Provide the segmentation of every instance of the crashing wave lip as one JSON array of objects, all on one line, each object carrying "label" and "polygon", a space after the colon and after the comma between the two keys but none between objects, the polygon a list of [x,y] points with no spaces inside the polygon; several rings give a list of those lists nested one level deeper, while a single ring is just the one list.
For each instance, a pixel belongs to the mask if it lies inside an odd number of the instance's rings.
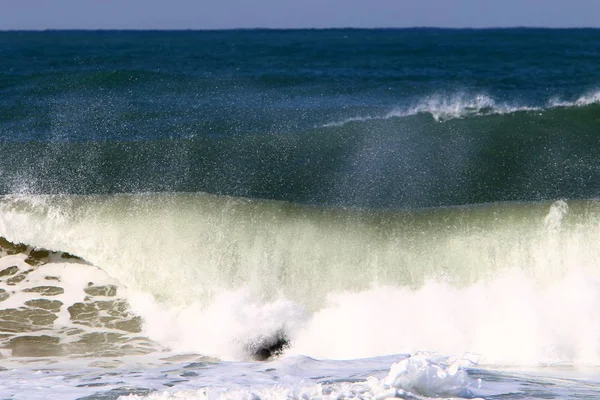
[{"label": "crashing wave lip", "polygon": [[393,118],[400,118],[423,114],[430,114],[436,122],[442,122],[450,120],[476,116],[495,115],[501,115],[524,111],[541,111],[542,107],[512,105],[504,103],[498,103],[490,97],[486,95],[478,95],[471,98],[467,98],[463,95],[447,98],[436,96],[427,97],[416,105],[402,109],[395,109],[383,115],[375,116],[360,116],[343,119],[344,120],[327,123],[320,127],[339,127],[354,122],[363,122],[373,120],[385,120]]},{"label": "crashing wave lip", "polygon": [[474,116],[495,115],[500,115],[523,111],[539,111],[540,107],[510,105],[506,103],[497,103],[492,97],[482,94],[471,97],[467,97],[464,95],[459,95],[449,98],[434,96],[426,98],[417,105],[412,107],[406,111],[393,111],[386,116],[388,118],[396,116],[406,116],[420,114],[430,114],[436,122],[440,122]]},{"label": "crashing wave lip", "polygon": [[0,236],[0,257],[24,253],[25,257],[24,262],[32,266],[38,266],[50,262],[75,262],[80,264],[93,265],[82,258],[67,252],[55,251],[32,246],[21,243],[15,243],[8,240],[4,237]]},{"label": "crashing wave lip", "polygon": [[595,104],[600,104],[600,90],[594,92],[590,92],[586,94],[581,96],[574,101],[564,101],[557,97],[552,98],[548,103],[549,108],[558,108],[579,107],[583,107]]},{"label": "crashing wave lip", "polygon": [[375,116],[358,116],[324,124],[320,127],[339,127],[354,122],[363,122],[373,120],[385,120],[393,118],[402,118],[422,114],[430,114],[436,122],[443,122],[455,119],[493,115],[503,115],[521,112],[539,112],[550,109],[576,107],[583,107],[595,104],[600,104],[600,90],[580,96],[576,101],[564,101],[557,97],[552,98],[547,102],[545,107],[521,105],[514,105],[507,103],[497,103],[493,98],[482,94],[471,97],[459,95],[448,98],[437,96],[431,96],[424,99],[414,106],[401,109],[395,109],[383,115]]}]

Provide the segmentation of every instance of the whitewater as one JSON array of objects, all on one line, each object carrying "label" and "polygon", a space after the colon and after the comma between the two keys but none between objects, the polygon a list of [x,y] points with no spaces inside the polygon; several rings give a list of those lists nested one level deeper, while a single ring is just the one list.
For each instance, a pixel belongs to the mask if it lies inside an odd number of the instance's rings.
[{"label": "whitewater", "polygon": [[600,261],[600,118],[600,31],[592,29],[503,29],[469,30],[421,29],[330,30],[169,32],[83,31],[0,32],[0,277],[0,399],[118,400],[167,399],[470,399],[596,398],[600,392]]},{"label": "whitewater", "polygon": [[[3,293],[3,324],[18,320],[9,310],[45,310],[45,314],[26,316],[12,335],[4,335],[4,361],[27,372],[44,357],[59,358],[43,369],[51,381],[60,380],[62,365],[116,366],[144,363],[147,379],[165,384],[176,378],[154,376],[166,366],[146,367],[182,359],[187,363],[168,368],[181,369],[180,379],[189,368],[203,368],[195,390],[193,378],[173,392],[149,394],[150,398],[212,398],[215,394],[246,399],[251,391],[239,382],[227,389],[203,380],[222,374],[222,368],[242,369],[249,384],[274,397],[293,391],[331,396],[360,390],[376,397],[394,391],[433,396],[486,393],[481,382],[467,372],[481,368],[551,365],[578,368],[599,363],[600,347],[595,337],[600,319],[592,317],[600,302],[598,263],[600,252],[593,246],[599,233],[600,204],[595,201],[540,203],[509,203],[396,212],[332,209],[200,194],[143,194],[110,196],[5,196],[0,202],[0,235],[13,243],[26,243],[37,248],[15,249],[5,242],[5,256],[1,258],[3,281],[13,280]],[[287,383],[268,384],[251,376],[267,372],[286,377]],[[356,360],[365,358],[372,361],[337,368],[337,360]],[[262,365],[247,362],[274,357],[282,360]],[[317,379],[305,371],[333,369]],[[106,361],[82,362],[81,357],[109,357]],[[36,398],[36,390],[18,387],[29,398]],[[351,373],[353,384],[349,384],[346,368],[355,365]],[[92,370],[85,375],[104,375]]]},{"label": "whitewater", "polygon": [[348,123],[382,119],[399,118],[421,114],[429,114],[437,123],[453,119],[489,115],[500,115],[516,113],[536,112],[540,113],[548,110],[573,107],[582,107],[600,103],[600,91],[592,91],[572,101],[564,100],[558,97],[549,98],[543,106],[533,104],[529,105],[516,103],[512,104],[499,102],[487,94],[456,93],[450,96],[441,94],[437,94],[420,99],[413,104],[403,108],[396,108],[384,114],[377,116],[358,116],[350,117],[340,121],[326,123],[322,127],[331,127],[342,126]]}]

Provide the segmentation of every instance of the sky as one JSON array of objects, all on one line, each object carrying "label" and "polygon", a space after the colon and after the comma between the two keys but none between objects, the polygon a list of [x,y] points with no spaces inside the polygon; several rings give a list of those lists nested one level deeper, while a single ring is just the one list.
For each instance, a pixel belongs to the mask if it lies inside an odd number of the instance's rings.
[{"label": "sky", "polygon": [[519,26],[542,27],[600,27],[600,0],[50,0],[49,0],[0,0],[0,30],[29,29],[200,29],[265,28],[387,27],[408,27],[421,26],[444,27],[502,27]]}]

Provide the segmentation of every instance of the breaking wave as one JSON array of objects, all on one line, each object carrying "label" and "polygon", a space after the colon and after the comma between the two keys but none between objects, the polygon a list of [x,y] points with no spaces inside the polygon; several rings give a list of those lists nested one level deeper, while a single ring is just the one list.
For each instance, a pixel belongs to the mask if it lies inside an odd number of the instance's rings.
[{"label": "breaking wave", "polygon": [[[346,359],[426,350],[459,356],[467,352],[478,353],[483,363],[523,365],[545,363],[600,363],[600,348],[593,334],[600,323],[594,310],[600,307],[600,254],[595,245],[600,213],[598,202],[513,203],[413,211],[367,211],[298,206],[285,203],[194,194],[149,194],[106,196],[10,196],[0,202],[0,234],[11,241],[76,254],[96,266],[64,263],[60,257],[33,268],[27,267],[32,248],[0,258],[6,268],[16,262],[17,268],[0,272],[9,279],[25,274],[2,303],[4,319],[21,312],[24,328],[11,334],[7,347],[18,354],[26,347],[12,336],[28,336],[29,351],[35,353],[33,343],[61,354],[120,354],[164,348],[227,359],[267,358],[279,354]],[[61,286],[57,294],[40,292],[39,286]],[[21,302],[38,311],[21,310]],[[30,338],[44,336],[41,344]],[[58,279],[44,285],[48,276]]]},{"label": "breaking wave", "polygon": [[492,115],[502,115],[523,112],[542,112],[556,108],[570,108],[583,107],[600,103],[600,91],[592,91],[571,101],[561,99],[557,97],[550,98],[544,105],[528,105],[499,101],[486,94],[478,94],[474,95],[462,93],[450,96],[438,95],[427,96],[417,101],[413,105],[395,109],[385,114],[376,116],[360,116],[347,118],[340,121],[332,122],[323,125],[323,127],[337,127],[354,122],[361,122],[373,120],[383,120],[393,118],[400,118],[422,114],[430,115],[437,122],[442,122],[454,119]]}]

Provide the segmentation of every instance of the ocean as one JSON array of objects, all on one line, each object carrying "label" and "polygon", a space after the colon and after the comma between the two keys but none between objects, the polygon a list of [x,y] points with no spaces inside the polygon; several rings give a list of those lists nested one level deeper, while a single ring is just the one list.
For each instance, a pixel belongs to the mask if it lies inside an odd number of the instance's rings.
[{"label": "ocean", "polygon": [[415,399],[438,398],[522,399],[600,398],[600,51],[600,29],[397,29],[259,30],[218,31],[0,31],[0,399],[130,399]]}]

